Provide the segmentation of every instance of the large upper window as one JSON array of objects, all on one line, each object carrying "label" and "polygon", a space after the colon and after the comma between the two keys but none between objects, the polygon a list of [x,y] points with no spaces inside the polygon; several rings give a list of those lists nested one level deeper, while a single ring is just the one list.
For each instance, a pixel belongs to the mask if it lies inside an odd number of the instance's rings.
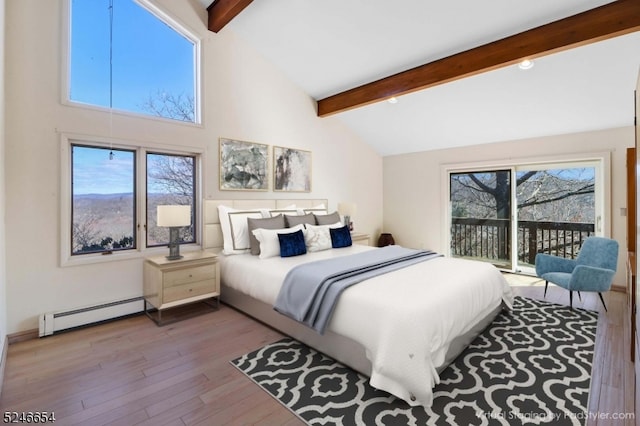
[{"label": "large upper window", "polygon": [[71,0],[71,24],[69,74],[69,101],[189,122],[198,122],[197,70],[199,42],[157,10],[152,13],[141,5],[147,2],[131,0]]}]

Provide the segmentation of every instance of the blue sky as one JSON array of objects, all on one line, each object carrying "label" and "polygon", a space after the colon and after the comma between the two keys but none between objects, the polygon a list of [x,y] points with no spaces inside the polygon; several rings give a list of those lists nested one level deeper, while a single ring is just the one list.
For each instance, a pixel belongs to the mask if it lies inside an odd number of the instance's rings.
[{"label": "blue sky", "polygon": [[[545,170],[550,174],[557,177],[562,179],[571,180],[584,180],[589,181],[595,179],[595,167],[576,167],[574,168],[552,169]],[[517,171],[517,178],[528,172],[526,171]]]},{"label": "blue sky", "polygon": [[[135,156],[133,151],[104,148],[88,147],[75,145],[72,149],[73,155],[73,195],[98,194],[110,194],[133,193],[134,166]],[[149,193],[163,193],[163,188],[157,185],[152,178],[147,178],[148,189]],[[148,171],[154,170],[154,165],[152,159],[159,154],[148,153]],[[109,156],[112,151],[114,156]]]},{"label": "blue sky", "polygon": [[133,193],[134,152],[128,151],[114,150],[113,160],[109,156],[110,149],[100,149],[77,146],[73,146],[73,195],[90,194],[100,194]]},{"label": "blue sky", "polygon": [[[194,85],[193,44],[132,0],[113,0],[113,108],[141,113],[141,105],[152,95],[162,92],[177,95],[193,95]],[[70,98],[75,101],[109,107],[109,0],[72,0]]]}]

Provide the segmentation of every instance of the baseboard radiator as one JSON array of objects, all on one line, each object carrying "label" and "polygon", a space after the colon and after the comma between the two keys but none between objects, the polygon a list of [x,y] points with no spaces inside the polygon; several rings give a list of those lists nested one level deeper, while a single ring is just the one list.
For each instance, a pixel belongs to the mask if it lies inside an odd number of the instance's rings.
[{"label": "baseboard radiator", "polygon": [[39,337],[48,336],[58,332],[118,318],[129,315],[143,312],[144,308],[142,296],[128,299],[106,303],[94,306],[70,310],[69,311],[41,314],[39,318]]}]

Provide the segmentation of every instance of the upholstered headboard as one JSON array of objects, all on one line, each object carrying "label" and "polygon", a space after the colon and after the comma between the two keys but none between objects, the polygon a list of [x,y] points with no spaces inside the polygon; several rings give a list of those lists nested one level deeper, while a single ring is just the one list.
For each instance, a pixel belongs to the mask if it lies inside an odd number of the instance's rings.
[{"label": "upholstered headboard", "polygon": [[298,209],[310,209],[322,204],[328,208],[328,199],[250,199],[234,200],[204,199],[203,204],[203,249],[219,252],[223,247],[223,240],[222,231],[218,214],[218,206],[222,205],[241,210],[274,209],[284,209],[294,204]]}]

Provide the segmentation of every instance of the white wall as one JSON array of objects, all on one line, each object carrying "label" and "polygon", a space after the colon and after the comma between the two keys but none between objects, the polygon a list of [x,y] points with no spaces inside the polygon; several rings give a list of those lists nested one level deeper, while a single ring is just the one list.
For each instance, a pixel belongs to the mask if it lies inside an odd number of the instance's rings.
[{"label": "white wall", "polygon": [[[70,201],[60,199],[60,132],[104,136],[109,134],[109,118],[108,113],[61,104],[62,58],[62,0],[20,0],[7,3],[7,50],[6,93],[10,106],[7,110],[6,157],[6,214],[8,251],[7,256],[7,334],[37,328],[37,317],[40,313],[68,309],[142,295],[142,259],[69,267],[59,267],[59,206]],[[311,150],[313,157],[313,188],[310,194],[291,193],[291,197],[329,198],[331,209],[340,201],[352,201],[358,204],[358,214],[353,218],[358,230],[377,235],[382,223],[382,158],[346,129],[336,118],[316,118],[315,103],[227,28],[216,35],[206,30],[206,12],[191,0],[157,0],[158,4],[203,38],[203,126],[196,126],[113,115],[113,136],[123,140],[178,145],[182,143],[204,149],[204,193],[206,197],[227,198],[286,198],[288,194],[269,192],[222,192],[218,190],[218,137],[226,137],[274,145]]]},{"label": "white wall", "polygon": [[444,222],[442,203],[442,186],[441,165],[448,164],[507,160],[512,158],[521,159],[607,151],[611,153],[611,177],[610,182],[611,202],[609,209],[611,216],[611,236],[620,243],[621,251],[619,258],[618,271],[614,279],[614,286],[625,286],[625,257],[623,251],[626,246],[626,217],[621,216],[620,209],[626,206],[626,148],[634,146],[634,128],[629,127],[608,130],[489,144],[478,146],[429,151],[383,158],[384,194],[383,231],[392,233],[397,243],[411,247],[423,247],[442,252],[446,252],[446,241],[443,236]]},{"label": "white wall", "polygon": [[5,207],[6,203],[5,198],[5,0],[0,0],[0,351],[4,346],[7,333],[7,307],[6,290],[7,276],[6,269],[5,248],[6,244],[5,239],[6,232],[5,217]]}]

